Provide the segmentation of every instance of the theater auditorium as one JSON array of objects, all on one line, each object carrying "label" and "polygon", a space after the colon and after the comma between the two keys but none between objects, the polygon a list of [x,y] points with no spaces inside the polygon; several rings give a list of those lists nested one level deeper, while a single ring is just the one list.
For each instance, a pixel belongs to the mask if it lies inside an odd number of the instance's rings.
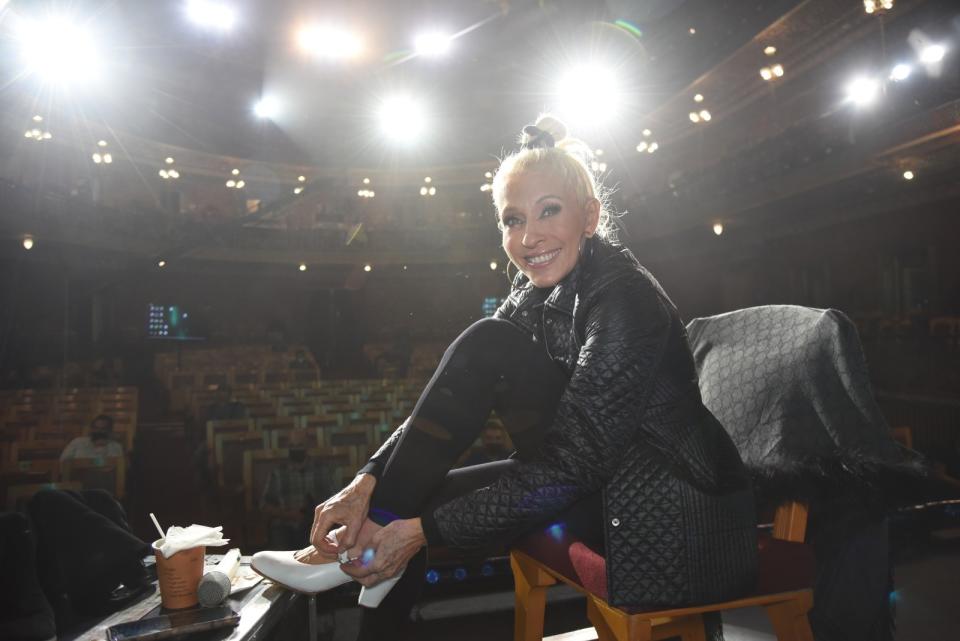
[{"label": "theater auditorium", "polygon": [[0,0],[0,639],[15,641],[143,641],[176,637],[205,641],[534,641],[946,641],[960,630],[960,7],[954,0],[175,0]]}]

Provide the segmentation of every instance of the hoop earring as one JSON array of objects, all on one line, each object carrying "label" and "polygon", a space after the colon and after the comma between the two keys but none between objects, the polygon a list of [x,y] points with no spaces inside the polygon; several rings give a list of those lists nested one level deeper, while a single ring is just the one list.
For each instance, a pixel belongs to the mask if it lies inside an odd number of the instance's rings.
[{"label": "hoop earring", "polygon": [[508,260],[505,271],[507,280],[508,280],[508,285],[512,291],[513,285],[513,278],[510,274],[510,269],[513,265],[512,261]]}]

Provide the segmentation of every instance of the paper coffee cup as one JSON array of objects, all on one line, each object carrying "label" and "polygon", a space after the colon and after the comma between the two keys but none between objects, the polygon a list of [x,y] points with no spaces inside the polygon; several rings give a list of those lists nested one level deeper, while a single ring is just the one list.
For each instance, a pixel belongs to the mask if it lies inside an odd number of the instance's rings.
[{"label": "paper coffee cup", "polygon": [[156,559],[156,566],[162,606],[166,609],[176,610],[194,607],[199,603],[197,589],[204,570],[205,546],[200,546],[180,551],[166,559],[160,550],[166,539],[157,539],[152,545]]}]

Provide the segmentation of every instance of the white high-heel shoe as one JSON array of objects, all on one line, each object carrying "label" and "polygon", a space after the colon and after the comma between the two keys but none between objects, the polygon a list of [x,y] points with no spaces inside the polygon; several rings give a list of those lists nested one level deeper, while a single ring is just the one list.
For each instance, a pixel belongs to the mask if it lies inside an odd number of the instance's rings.
[{"label": "white high-heel shoe", "polygon": [[396,576],[383,581],[373,586],[369,587],[364,586],[361,590],[358,601],[358,605],[369,608],[377,608],[390,591],[403,575],[405,569]]},{"label": "white high-heel shoe", "polygon": [[259,574],[294,591],[309,594],[313,594],[331,589],[351,581],[352,577],[343,572],[338,561],[318,564],[304,563],[293,556],[300,551],[265,551],[254,554],[250,567]]}]

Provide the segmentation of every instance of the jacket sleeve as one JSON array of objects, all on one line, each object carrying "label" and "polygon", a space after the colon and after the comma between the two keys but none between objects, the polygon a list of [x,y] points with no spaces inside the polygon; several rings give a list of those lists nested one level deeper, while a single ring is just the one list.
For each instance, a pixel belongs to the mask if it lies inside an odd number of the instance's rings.
[{"label": "jacket sleeve", "polygon": [[469,550],[507,542],[561,512],[587,494],[599,490],[613,474],[623,453],[639,436],[639,427],[649,390],[668,341],[672,316],[656,290],[632,278],[622,278],[593,296],[593,302],[586,305],[583,343],[570,381],[561,398],[554,424],[536,453],[500,477],[495,484],[455,499],[423,517],[423,526],[429,542]]}]

